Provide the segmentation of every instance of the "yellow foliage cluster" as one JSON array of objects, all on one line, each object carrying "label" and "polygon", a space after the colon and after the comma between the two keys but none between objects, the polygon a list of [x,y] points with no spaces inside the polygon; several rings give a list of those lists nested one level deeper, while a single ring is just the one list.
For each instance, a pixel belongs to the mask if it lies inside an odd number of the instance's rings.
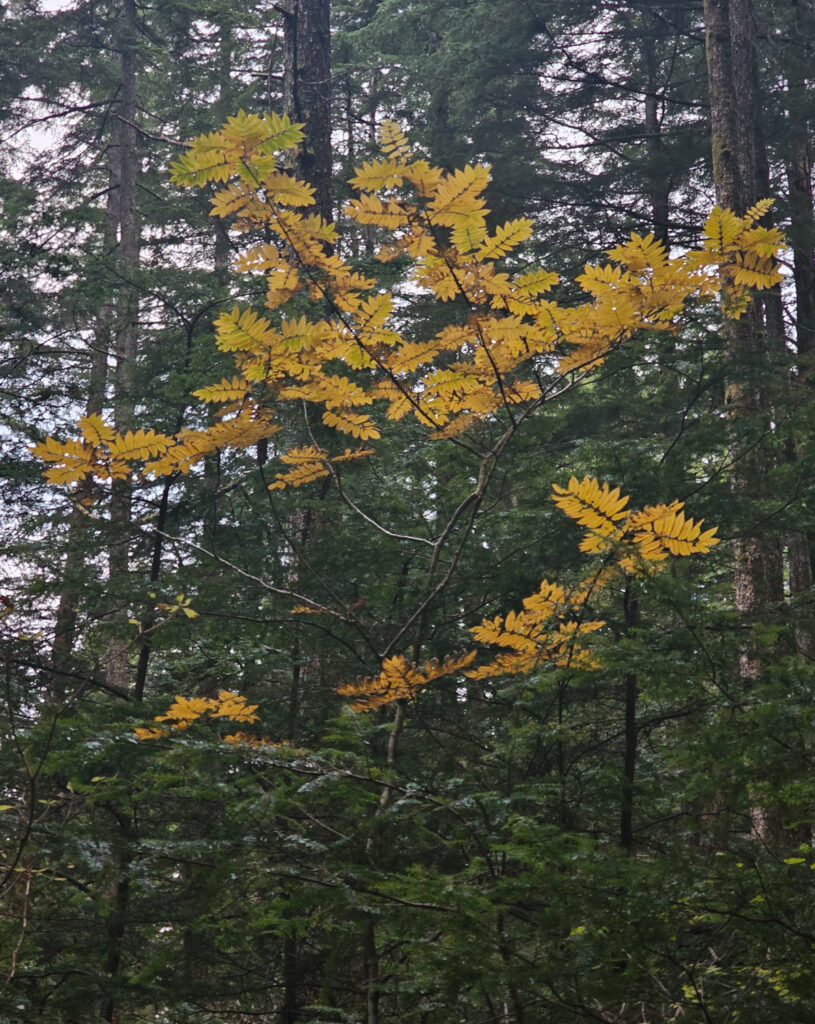
[{"label": "yellow foliage cluster", "polygon": [[717,543],[716,528],[701,532],[702,522],[686,519],[683,512],[683,503],[675,501],[668,505],[648,506],[637,512],[624,511],[629,499],[620,495],[619,488],[611,489],[607,483],[600,485],[595,479],[586,477],[581,482],[572,476],[566,489],[554,484],[554,502],[568,516],[587,528],[587,534],[579,546],[581,550],[590,553],[616,552],[619,563],[626,571],[634,572],[642,562],[657,562],[665,560],[669,553],[680,556],[706,552]]},{"label": "yellow foliage cluster", "polygon": [[323,449],[312,446],[294,448],[280,458],[282,463],[293,467],[284,473],[277,473],[275,482],[268,486],[270,490],[282,489],[288,486],[297,487],[329,475],[328,463],[341,463],[356,460],[373,454],[374,450],[369,448],[351,449],[346,448],[343,453],[332,457]]},{"label": "yellow foliage cluster", "polygon": [[[569,587],[543,580],[537,592],[523,599],[523,610],[485,620],[469,630],[477,642],[504,649],[493,660],[472,670],[468,668],[478,655],[476,649],[418,666],[401,654],[385,658],[378,674],[341,686],[336,693],[350,699],[352,710],[365,713],[414,696],[430,682],[462,672],[472,680],[487,680],[503,675],[529,673],[544,664],[584,671],[600,667],[585,639],[605,626],[604,620],[591,617],[588,607],[622,574],[631,578],[662,569],[669,554],[680,556],[709,552],[718,542],[715,527],[702,532],[702,524],[684,516],[682,501],[645,507],[638,511],[627,510],[629,499],[618,489],[589,477],[572,477],[565,488],[554,484],[553,503],[586,530],[580,549],[603,558],[589,576]],[[170,723],[171,729],[184,729],[204,715],[248,722],[256,721],[256,705],[246,705],[245,698],[229,691],[220,691],[217,699],[177,697],[166,713],[155,720]],[[308,448],[290,457],[296,468],[317,464],[326,456],[320,449]],[[143,728],[135,730],[141,740],[167,736],[168,728]],[[225,738],[228,743],[268,744],[239,732]],[[298,605],[292,612],[311,613],[314,609]]]},{"label": "yellow foliage cluster", "polygon": [[124,479],[130,474],[132,460],[149,459],[164,453],[172,438],[152,431],[141,430],[120,435],[95,413],[82,419],[77,423],[83,436],[81,440],[69,439],[65,444],[50,437],[33,448],[34,454],[44,462],[54,464],[44,474],[52,484],[68,484],[82,479],[90,473],[101,479]]},{"label": "yellow foliage cluster", "polygon": [[[142,740],[164,738],[174,731],[182,731],[188,729],[191,724],[203,718],[222,719],[239,723],[252,723],[258,721],[256,713],[258,705],[250,705],[244,696],[234,691],[220,690],[215,698],[177,696],[164,714],[155,717],[155,721],[167,724],[159,727],[141,727],[134,730],[137,737]],[[237,743],[246,741],[245,733],[237,733],[223,738],[227,742]]]},{"label": "yellow foliage cluster", "polygon": [[752,290],[769,288],[782,280],[777,261],[778,250],[784,239],[779,229],[762,225],[758,222],[769,213],[773,203],[772,199],[765,197],[748,210],[744,217],[738,217],[733,211],[716,206],[704,224],[704,263],[710,267],[714,263],[720,268],[727,313],[737,319],[746,310]]},{"label": "yellow foliage cluster", "polygon": [[[659,569],[670,554],[681,556],[708,552],[717,542],[716,527],[702,532],[702,524],[684,516],[682,503],[677,501],[669,505],[647,506],[640,511],[626,510],[630,498],[621,495],[619,490],[588,476],[579,481],[573,476],[566,487],[554,486],[553,500],[559,509],[587,530],[580,550],[602,556],[602,562],[590,575],[569,588],[544,580],[536,592],[523,600],[523,610],[486,620],[469,630],[478,642],[504,649],[492,661],[463,673],[472,680],[484,680],[507,674],[527,673],[546,663],[582,671],[597,668],[599,663],[584,641],[605,625],[605,621],[591,617],[587,607],[621,574],[637,577]],[[477,656],[474,650],[459,657],[417,668],[400,655],[385,660],[380,674],[339,688],[338,694],[353,698],[352,709],[365,712],[414,695],[429,681],[461,671]]]},{"label": "yellow foliage cluster", "polygon": [[621,495],[619,490],[588,476],[579,481],[572,476],[567,487],[554,486],[553,502],[567,515],[587,530],[580,547],[583,551],[602,556],[601,566],[575,585],[567,588],[543,580],[538,592],[523,600],[523,610],[482,622],[471,630],[476,640],[506,649],[490,663],[466,674],[474,679],[487,679],[502,674],[525,673],[545,663],[577,669],[597,668],[595,657],[585,644],[586,637],[602,628],[605,623],[590,616],[587,606],[622,573],[634,577],[661,569],[669,554],[680,556],[707,552],[718,543],[715,527],[702,532],[700,523],[684,516],[683,503],[676,501],[669,505],[647,506],[640,511],[625,510],[630,498]]},{"label": "yellow foliage cluster", "polygon": [[82,433],[82,440],[69,439],[65,443],[49,437],[32,448],[33,454],[44,462],[53,464],[45,471],[45,478],[52,484],[65,485],[76,483],[90,475],[100,480],[124,479],[130,475],[136,462],[141,462],[144,473],[160,476],[180,472],[185,474],[207,455],[225,447],[241,448],[255,444],[279,431],[281,427],[272,421],[268,410],[257,407],[242,409],[229,419],[223,419],[206,429],[182,431],[172,436],[145,429],[120,435],[97,414],[79,420],[78,425]]},{"label": "yellow foliage cluster", "polygon": [[342,696],[353,698],[352,710],[367,712],[402,699],[413,697],[418,691],[432,681],[454,673],[469,665],[476,658],[476,652],[472,651],[460,656],[449,656],[440,663],[435,660],[428,661],[421,667],[410,664],[402,654],[385,659],[380,673],[375,676],[359,680],[355,683],[342,686],[336,691]]},{"label": "yellow foliage cluster", "polygon": [[[272,489],[304,485],[334,472],[337,464],[369,456],[385,422],[412,416],[432,439],[455,437],[489,418],[512,417],[514,407],[533,408],[576,376],[602,363],[613,349],[640,330],[673,331],[688,300],[725,300],[725,312],[738,317],[746,306],[749,288],[771,288],[780,278],[776,262],[781,233],[760,224],[771,203],[762,201],[741,217],[717,207],[705,221],[702,248],[672,257],[653,237],[636,235],[608,252],[611,262],[586,266],[577,281],[585,300],[567,306],[550,297],[558,276],[540,267],[513,269],[512,258],[532,234],[532,222],[521,217],[489,231],[484,196],[490,168],[478,164],[448,173],[413,155],[400,127],[388,121],[381,130],[383,157],[358,167],[351,183],[359,194],[346,205],[344,215],[382,235],[375,253],[380,262],[403,260],[407,266],[404,295],[423,294],[443,303],[457,299],[457,321],[424,338],[403,335],[404,305],[339,256],[337,228],[310,212],[314,190],[285,170],[286,154],[303,140],[301,128],[285,117],[238,114],[216,132],[198,138],[174,166],[174,181],[185,186],[216,185],[211,215],[230,219],[232,230],[255,238],[237,260],[237,271],[266,276],[265,312],[236,307],[215,320],[217,347],[234,358],[235,374],[194,393],[219,409],[211,426],[170,436],[145,429],[121,434],[96,415],[79,421],[81,438],[61,442],[49,437],[34,448],[52,482],[68,486],[90,475],[105,481],[125,477],[138,465],[144,474],[186,473],[212,450],[252,445],[280,430],[274,412],[278,403],[308,403],[321,411],[322,421],[344,444],[335,454],[315,444],[283,451]],[[412,696],[435,679],[465,671],[473,679],[529,670],[543,663],[586,669],[596,664],[583,639],[605,624],[588,613],[589,602],[622,573],[636,576],[660,568],[669,556],[708,551],[716,542],[715,532],[685,517],[680,501],[632,511],[618,489],[589,478],[571,480],[566,488],[555,487],[554,503],[587,530],[580,549],[602,559],[592,576],[568,588],[544,581],[519,611],[487,620],[470,630],[477,640],[503,649],[491,663],[470,670],[476,651],[419,666],[398,655],[385,659],[379,674],[340,688],[355,710],[366,711]],[[141,739],[163,737],[203,717],[252,723],[257,708],[235,693],[222,690],[216,698],[177,698],[155,728],[136,730]],[[314,316],[290,313],[293,298],[309,299]],[[261,742],[235,732],[229,742]]]},{"label": "yellow foliage cluster", "polygon": [[[144,430],[122,436],[96,416],[79,422],[82,439],[61,442],[49,437],[34,449],[52,482],[68,486],[91,474],[103,480],[126,476],[137,462],[146,474],[186,473],[211,450],[252,445],[278,430],[273,409],[280,402],[306,401],[321,410],[322,422],[341,437],[362,443],[379,439],[383,421],[413,416],[434,440],[461,434],[486,419],[544,400],[557,373],[566,378],[600,364],[615,347],[640,329],[672,330],[688,298],[711,300],[724,293],[735,317],[744,309],[747,288],[769,288],[779,280],[775,259],[781,236],[758,223],[769,207],[764,200],[741,218],[717,207],[706,220],[702,249],[672,257],[652,237],[635,235],[609,252],[612,263],[586,267],[577,281],[588,297],[577,305],[562,305],[547,296],[559,278],[542,268],[512,270],[505,261],[531,236],[532,222],[521,217],[488,232],[484,196],[490,169],[479,164],[448,173],[413,155],[399,126],[387,122],[380,133],[384,157],[359,166],[351,182],[359,194],[346,205],[345,216],[384,234],[375,254],[380,261],[407,260],[406,293],[427,293],[440,302],[458,299],[463,311],[456,322],[423,339],[406,338],[400,329],[403,313],[391,295],[336,254],[337,229],[309,211],[314,190],[285,171],[286,152],[302,142],[302,128],[285,117],[238,114],[216,132],[197,138],[174,166],[173,179],[184,186],[220,185],[212,199],[212,215],[231,220],[232,230],[259,236],[237,259],[238,271],[266,275],[266,312],[236,307],[215,321],[217,346],[235,358],[235,375],[196,391],[197,397],[220,408],[213,426],[169,436]],[[303,462],[296,448],[282,459],[290,469],[277,475],[272,488],[302,485],[327,474],[328,451]],[[313,302],[314,318],[286,313],[286,304],[300,294]],[[650,532],[677,530],[676,543],[682,543],[682,527],[675,521],[652,526]],[[343,449],[345,459],[367,456],[372,448]]]}]

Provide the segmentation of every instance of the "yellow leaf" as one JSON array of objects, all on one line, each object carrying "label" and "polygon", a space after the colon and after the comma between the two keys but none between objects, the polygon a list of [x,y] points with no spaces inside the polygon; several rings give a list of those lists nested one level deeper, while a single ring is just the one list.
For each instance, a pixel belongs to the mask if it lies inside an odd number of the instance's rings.
[{"label": "yellow leaf", "polygon": [[667,253],[663,244],[655,239],[653,235],[641,236],[632,232],[629,241],[608,251],[608,255],[614,260],[637,274],[641,274],[647,270],[658,273],[666,267],[668,259]]},{"label": "yellow leaf", "polygon": [[458,249],[460,253],[467,254],[471,253],[480,246],[486,234],[486,227],[482,216],[476,216],[462,220],[454,225],[451,237],[451,242]]},{"label": "yellow leaf", "polygon": [[770,197],[765,197],[749,208],[746,212],[744,219],[748,226],[764,218],[769,212],[776,201]]},{"label": "yellow leaf", "polygon": [[160,722],[165,721],[170,722],[173,728],[187,729],[188,725],[205,715],[216,706],[216,702],[210,698],[205,697],[191,698],[177,696],[165,714],[159,716],[155,716],[154,720]]},{"label": "yellow leaf", "polygon": [[92,414],[88,416],[80,419],[77,424],[82,433],[85,440],[89,445],[98,446],[108,443],[114,439],[116,433],[113,427],[105,423],[98,414]]},{"label": "yellow leaf", "polygon": [[566,489],[553,484],[554,503],[571,518],[603,536],[617,532],[617,523],[625,517],[625,507],[629,500],[627,496],[621,496],[619,488],[612,489],[607,482],[601,486],[596,479],[585,476],[581,482],[572,476]]},{"label": "yellow leaf", "polygon": [[372,192],[401,185],[404,181],[401,166],[395,159],[386,159],[366,163],[355,169],[355,175],[349,179],[349,184],[357,190]]},{"label": "yellow leaf", "polygon": [[405,179],[411,183],[422,197],[430,197],[438,187],[444,176],[443,169],[430,165],[425,159],[416,159],[403,167]]},{"label": "yellow leaf", "polygon": [[365,193],[360,198],[351,200],[344,209],[345,214],[358,223],[376,225],[393,231],[408,224],[409,216],[409,210],[393,199],[389,199],[383,202],[378,196]]},{"label": "yellow leaf", "polygon": [[108,443],[109,451],[114,458],[128,462],[136,460],[143,460],[161,455],[165,452],[172,443],[173,439],[166,435],[157,433],[151,430],[139,430],[134,432],[130,431],[123,435],[119,435]]},{"label": "yellow leaf", "polygon": [[152,728],[138,727],[133,730],[139,740],[149,740],[165,738],[168,734],[167,730],[162,728]]},{"label": "yellow leaf", "polygon": [[236,305],[231,312],[221,314],[215,321],[217,346],[223,351],[235,351],[258,352],[271,348],[278,336],[271,323],[265,318],[249,310],[241,311]]},{"label": "yellow leaf", "polygon": [[329,471],[325,467],[324,462],[305,462],[284,473],[277,473],[275,481],[269,485],[269,490],[282,490],[288,486],[299,487],[329,475]]},{"label": "yellow leaf", "polygon": [[711,212],[704,224],[704,249],[716,252],[725,252],[732,246],[745,225],[741,218],[728,209],[716,206]]},{"label": "yellow leaf", "polygon": [[259,705],[250,705],[244,696],[234,691],[220,690],[217,695],[217,700],[213,701],[208,713],[210,717],[219,718],[226,718],[232,721],[248,723],[258,721],[260,717],[255,714]]},{"label": "yellow leaf", "polygon": [[495,234],[483,242],[476,253],[476,257],[480,260],[494,260],[503,257],[532,235],[533,222],[526,218],[518,218],[507,222],[496,230]]},{"label": "yellow leaf", "polygon": [[343,454],[331,457],[331,462],[336,463],[341,463],[358,460],[369,456],[375,454],[375,449],[371,448],[362,448],[354,450],[346,448]]},{"label": "yellow leaf", "polygon": [[292,206],[307,206],[314,205],[315,188],[309,185],[286,172],[273,171],[264,175],[261,181],[261,185],[267,197],[277,203]]},{"label": "yellow leaf", "polygon": [[341,409],[336,411],[325,410],[322,417],[323,423],[343,433],[347,433],[360,440],[372,440],[380,438],[380,432],[371,419],[365,414],[352,413]]},{"label": "yellow leaf", "polygon": [[328,454],[325,450],[313,445],[305,447],[296,447],[291,449],[286,453],[280,457],[282,462],[288,465],[296,466],[306,464],[315,461],[324,461]]},{"label": "yellow leaf", "polygon": [[211,215],[225,218],[237,213],[245,213],[248,207],[255,203],[255,194],[248,184],[241,182],[235,182],[227,185],[214,194],[211,204]]},{"label": "yellow leaf", "polygon": [[428,212],[435,223],[445,226],[455,227],[461,218],[483,217],[486,210],[485,203],[481,195],[489,181],[489,168],[483,165],[471,165],[445,176],[436,189],[428,208]]},{"label": "yellow leaf", "polygon": [[194,396],[208,403],[217,403],[234,402],[243,400],[249,392],[248,383],[244,377],[236,376],[230,380],[224,379],[217,384],[204,387],[193,392]]},{"label": "yellow leaf", "polygon": [[378,132],[380,144],[384,152],[389,156],[397,160],[401,160],[409,154],[410,150],[409,143],[403,131],[395,121],[388,119],[381,124]]}]

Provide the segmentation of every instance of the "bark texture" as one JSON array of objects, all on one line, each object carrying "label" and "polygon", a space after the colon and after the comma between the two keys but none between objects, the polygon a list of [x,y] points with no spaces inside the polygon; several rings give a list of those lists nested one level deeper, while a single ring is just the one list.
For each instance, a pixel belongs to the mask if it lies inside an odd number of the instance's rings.
[{"label": "bark texture", "polygon": [[[758,130],[759,108],[752,0],[705,0],[706,50],[709,81],[713,167],[717,201],[741,215],[766,193],[766,162]],[[726,398],[734,431],[734,472],[731,481],[734,499],[748,509],[767,495],[767,475],[772,457],[761,438],[769,435],[771,418],[772,354],[779,341],[771,339],[762,305],[755,301],[740,320],[728,320],[725,327],[730,369]],[[776,613],[783,599],[783,562],[780,538],[769,530],[754,525],[749,534],[738,539],[734,544],[735,604],[747,621]],[[744,676],[754,676],[759,669],[755,659],[746,654],[741,665]]]},{"label": "bark texture", "polygon": [[[813,213],[812,158],[810,141],[811,121],[808,80],[815,51],[815,13],[809,4],[794,3],[793,23],[795,31],[791,47],[794,55],[789,65],[787,100],[787,173],[790,207],[790,224],[788,236],[793,252],[796,307],[795,336],[797,359],[797,385],[795,397],[798,407],[807,407],[812,403],[815,384],[815,217]],[[807,657],[815,657],[815,635],[809,601],[813,580],[812,552],[813,542],[812,533],[800,528],[793,532],[788,541],[789,575],[790,592],[797,601],[795,629],[796,647]],[[804,432],[792,442],[791,461],[801,458],[808,441]]]},{"label": "bark texture", "polygon": [[[91,524],[82,504],[90,496],[93,484],[88,478],[79,489],[69,523],[67,541],[67,551],[62,576],[62,585],[56,613],[49,685],[49,699],[55,703],[63,703],[75,669],[74,652],[87,549],[86,541]],[[111,326],[114,316],[113,301],[109,296],[101,305],[94,327],[85,410],[85,416],[100,415],[103,411],[107,379],[107,363],[111,345]],[[104,253],[113,253],[117,243],[118,229],[118,153],[116,148],[110,147],[107,154],[108,164],[108,188],[103,243]]]},{"label": "bark texture", "polygon": [[[116,113],[119,180],[118,196],[119,232],[116,268],[121,284],[117,292],[118,304],[115,317],[115,367],[113,405],[113,418],[116,429],[122,433],[135,429],[134,416],[135,407],[134,374],[137,348],[138,292],[136,283],[140,254],[140,237],[137,208],[136,53],[138,30],[135,0],[124,0],[116,38],[121,72],[120,102]],[[130,588],[128,583],[132,493],[130,480],[116,480],[112,488],[111,515],[112,536],[109,553],[110,590],[117,613],[123,613]],[[112,640],[107,650],[105,671],[108,684],[119,689],[129,688],[132,674],[127,662],[127,646],[122,640]]]},{"label": "bark texture", "polygon": [[662,25],[651,10],[644,10],[641,15],[642,25],[642,54],[646,78],[646,86],[644,110],[646,145],[648,160],[647,174],[652,214],[652,228],[655,238],[668,248],[669,242],[670,182],[662,136],[661,103],[658,76],[657,42]]},{"label": "bark texture", "polygon": [[331,133],[330,0],[286,0],[280,5],[284,23],[284,53],[283,100],[285,110],[294,121],[305,124],[306,139],[298,151],[295,169],[297,175],[314,187],[317,212],[327,221],[333,220],[331,189]]},{"label": "bark texture", "polygon": [[[637,705],[638,701],[638,679],[634,672],[626,672],[623,682],[624,712],[624,750],[620,821],[620,845],[629,852],[633,849],[633,830],[635,791],[635,778],[638,748]],[[624,618],[626,631],[637,628],[640,623],[639,599],[631,587],[627,587],[624,596]]]}]

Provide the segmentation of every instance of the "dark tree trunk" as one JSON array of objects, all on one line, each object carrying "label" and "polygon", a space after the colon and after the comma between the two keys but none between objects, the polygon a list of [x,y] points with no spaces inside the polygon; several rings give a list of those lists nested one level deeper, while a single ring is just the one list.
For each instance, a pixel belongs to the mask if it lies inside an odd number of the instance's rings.
[{"label": "dark tree trunk", "polygon": [[[121,74],[121,100],[116,112],[119,180],[119,241],[116,265],[121,284],[118,290],[118,307],[116,312],[115,369],[113,404],[114,423],[117,430],[123,432],[134,429],[135,392],[134,377],[137,340],[138,292],[136,285],[140,248],[136,193],[137,170],[136,131],[136,46],[138,29],[135,0],[124,0],[117,35]],[[132,487],[130,480],[117,480],[112,487],[111,517],[112,535],[109,554],[110,590],[118,612],[124,612],[129,590],[129,548],[131,521]],[[129,685],[131,673],[127,663],[127,646],[122,639],[116,638],[110,643],[106,656],[106,674],[108,683],[122,690]]]},{"label": "dark tree trunk", "polygon": [[[114,884],[114,891],[109,902],[109,912],[106,924],[107,954],[105,968],[108,977],[109,991],[102,1007],[102,1019],[109,1024],[119,1024],[121,1017],[121,1007],[116,989],[122,965],[122,954],[129,910],[130,894],[130,877],[131,855],[125,847],[117,854],[116,865],[117,874]],[[128,828],[124,823],[120,823],[123,842],[127,842]]]},{"label": "dark tree trunk", "polygon": [[299,999],[303,979],[300,972],[297,953],[297,941],[293,936],[287,935],[283,941],[283,1002],[280,1013],[280,1024],[297,1024]]},{"label": "dark tree trunk", "polygon": [[755,85],[755,54],[751,0],[705,0],[706,51],[709,82],[713,168],[717,199],[741,214],[758,199],[759,171],[756,128],[757,104]]},{"label": "dark tree trunk", "polygon": [[[49,694],[50,701],[61,703],[66,695],[65,674],[72,671],[79,608],[82,591],[81,579],[86,562],[87,549],[85,545],[90,523],[83,504],[91,495],[93,484],[89,478],[79,489],[68,527],[67,552],[62,575],[62,585],[56,612]],[[114,305],[108,298],[101,305],[93,335],[93,345],[91,353],[85,416],[101,415],[103,411],[107,378],[107,362],[111,344],[111,324],[114,317]],[[115,251],[118,233],[118,204],[119,200],[118,149],[111,146],[108,150],[108,189],[103,244],[105,254]]]},{"label": "dark tree trunk", "polygon": [[332,171],[331,146],[330,0],[287,0],[281,6],[284,22],[284,109],[293,120],[305,124],[306,139],[298,151],[295,169],[297,175],[314,187],[317,212],[327,221],[333,220],[331,188]]},{"label": "dark tree trunk", "polygon": [[[620,824],[620,844],[626,851],[631,851],[633,843],[634,784],[637,758],[638,734],[636,715],[638,694],[638,681],[635,673],[627,672],[624,678],[624,750]],[[624,596],[625,627],[627,631],[638,626],[640,618],[638,597],[627,587]]]},{"label": "dark tree trunk", "polygon": [[[136,122],[136,51],[138,29],[135,0],[123,0],[121,15],[116,28],[121,74],[121,98],[117,115],[119,190],[119,241],[116,266],[121,283],[117,295],[113,410],[115,427],[119,432],[135,429],[134,417],[135,403],[134,376],[137,342],[138,294],[136,279],[140,256],[140,242],[136,195],[137,175]],[[120,834],[120,843],[114,887],[109,900],[106,971],[109,977],[110,993],[102,1017],[110,1024],[120,1024],[121,1006],[117,991],[122,970],[128,921],[132,854],[130,848],[132,823],[128,813],[114,812]],[[130,480],[115,481],[112,489],[111,522],[113,533],[109,554],[110,589],[118,611],[123,609],[128,598],[129,550],[131,519],[132,486]],[[115,636],[106,651],[106,676],[109,684],[123,690],[130,686],[132,673],[128,664],[128,645],[123,637]]]},{"label": "dark tree trunk", "polygon": [[[797,401],[807,406],[812,402],[815,383],[815,218],[813,212],[812,164],[809,136],[811,125],[807,79],[813,57],[813,36],[815,20],[811,11],[796,3],[794,20],[795,36],[792,45],[801,48],[789,61],[787,108],[788,130],[787,174],[790,202],[790,226],[788,235],[793,251],[796,310],[795,332],[797,356]],[[793,596],[808,594],[813,584],[812,537],[803,529],[795,531],[788,540],[789,575],[790,591]],[[815,653],[815,631],[798,608],[796,612],[796,643],[799,651],[810,657]],[[793,440],[791,459],[799,458],[802,437]]]},{"label": "dark tree trunk", "polygon": [[[718,203],[742,214],[762,196],[766,165],[757,129],[758,117],[757,77],[752,6],[750,0],[705,0],[706,48],[709,79],[713,168]],[[772,344],[760,303],[753,301],[747,313],[739,321],[728,320],[725,327],[730,370],[726,397],[735,438],[734,461],[736,466],[731,483],[735,500],[746,508],[766,496],[770,455],[764,445],[744,445],[738,438],[742,429],[752,434],[768,432],[771,415],[769,392]],[[736,540],[734,548],[736,606],[747,622],[776,613],[783,598],[783,565],[780,538],[769,531],[754,528],[749,535]],[[755,675],[759,666],[747,653],[741,662],[744,676]]]},{"label": "dark tree trunk", "polygon": [[380,992],[379,963],[375,929],[373,918],[369,917],[367,921],[363,940],[364,946],[364,974],[366,986],[366,1024],[379,1024],[380,1020],[379,1009]]},{"label": "dark tree trunk", "polygon": [[668,248],[669,242],[669,209],[670,183],[663,146],[659,99],[657,41],[659,30],[659,23],[653,12],[648,10],[642,12],[642,50],[646,76],[645,113],[646,149],[648,157],[647,176],[651,203],[652,227],[655,238]]},{"label": "dark tree trunk", "polygon": [[[799,374],[803,381],[812,386],[815,377],[815,228],[813,205],[811,155],[806,121],[798,121],[800,114],[792,109],[790,121],[791,132],[788,170],[791,216],[789,239],[793,248],[796,307],[796,343]],[[790,102],[799,91],[797,86],[790,89]]]}]

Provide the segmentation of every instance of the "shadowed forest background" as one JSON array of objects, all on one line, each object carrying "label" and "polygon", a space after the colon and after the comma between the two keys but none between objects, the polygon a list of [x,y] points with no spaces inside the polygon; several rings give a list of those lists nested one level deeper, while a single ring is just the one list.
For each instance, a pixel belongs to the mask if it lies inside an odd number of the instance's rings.
[{"label": "shadowed forest background", "polygon": [[[593,3],[534,0],[196,0],[7,1],[0,12],[0,489],[2,705],[0,720],[0,1021],[330,1024],[493,1024],[815,1022],[815,720],[812,605],[815,232],[810,164],[815,30],[813,2]],[[170,169],[193,139],[241,111],[305,123],[306,142],[287,151],[286,168],[313,187],[313,211],[338,228],[320,251],[394,292],[395,327],[416,349],[467,315],[466,288],[443,302],[403,282],[411,253],[377,261],[384,223],[350,216],[354,170],[379,159],[393,120],[419,156],[446,171],[488,163],[488,230],[526,216],[533,231],[505,261],[507,273],[556,272],[553,301],[580,302],[574,279],[637,232],[677,255],[701,246],[704,221],[717,203],[741,216],[766,196],[776,201],[758,227],[783,229],[782,284],[756,292],[737,320],[691,298],[674,330],[641,330],[610,345],[601,365],[557,374],[549,354],[530,356],[527,373],[547,397],[536,405],[520,392],[458,434],[433,437],[409,416],[387,425],[371,457],[340,463],[299,486],[279,487],[288,452],[331,445],[316,399],[279,404],[276,433],[216,446],[184,471],[47,481],[33,447],[77,436],[77,420],[178,437],[220,429],[217,411],[192,395],[236,373],[213,321],[270,303],[267,280],[235,270],[247,242],[229,214],[210,216],[213,182],[183,189]],[[410,673],[474,647],[472,628],[519,610],[545,579],[577,589],[602,553],[551,500],[575,477],[608,481],[638,509],[678,501],[721,542],[652,572],[622,571],[559,615],[563,630],[604,622],[567,655],[536,656],[526,671],[465,673],[465,662],[421,686],[398,690]],[[380,707],[352,710],[347,697],[397,655],[406,659]],[[330,315],[317,283],[269,312],[268,324]],[[186,728],[140,740],[180,700],[200,701]],[[227,690],[257,707],[249,727],[215,716]],[[265,742],[223,742],[240,728]],[[272,245],[272,231],[259,227],[247,241]]]}]

